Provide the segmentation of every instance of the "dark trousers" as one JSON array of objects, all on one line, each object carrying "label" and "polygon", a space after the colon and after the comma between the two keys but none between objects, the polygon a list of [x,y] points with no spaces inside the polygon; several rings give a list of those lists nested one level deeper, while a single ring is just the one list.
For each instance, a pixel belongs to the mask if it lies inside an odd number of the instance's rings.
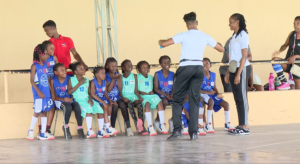
[{"label": "dark trousers", "polygon": [[224,74],[220,74],[221,79],[224,90],[224,92],[232,92],[231,84],[230,83],[226,83],[224,79],[225,77],[225,75]]},{"label": "dark trousers", "polygon": [[117,117],[118,112],[118,108],[122,109],[121,110],[121,112],[123,116],[124,120],[128,129],[129,128],[131,127],[130,125],[129,116],[127,108],[127,106],[124,101],[123,99],[119,99],[117,102],[118,106],[113,105],[112,107],[111,120],[111,125],[114,129],[115,128],[115,124]]},{"label": "dark trousers", "polygon": [[77,121],[77,125],[80,126],[82,126],[82,122],[81,111],[80,105],[76,102],[71,103],[71,104],[66,102],[62,102],[61,106],[61,110],[63,108],[65,108],[66,112],[65,110],[65,124],[68,124],[69,122],[69,118],[70,120],[72,109],[75,113],[75,117]]},{"label": "dark trousers", "polygon": [[200,95],[200,90],[202,83],[204,75],[203,68],[203,66],[180,66],[176,72],[174,83],[173,97],[173,101],[172,112],[174,128],[174,132],[181,131],[182,127],[181,119],[182,107],[183,101],[185,100],[187,93],[188,90],[189,92],[189,105],[190,111],[189,115],[190,115],[189,125],[188,130],[189,128],[189,133],[197,133],[198,117],[199,113]]},{"label": "dark trousers", "polygon": [[248,85],[248,80],[250,76],[251,72],[251,65],[244,67],[242,72],[240,76],[240,83],[237,85],[234,84],[235,76],[236,78],[236,73],[230,73],[230,77],[229,78],[236,105],[238,116],[239,121],[239,125],[248,125],[248,114],[249,110],[247,93]]}]

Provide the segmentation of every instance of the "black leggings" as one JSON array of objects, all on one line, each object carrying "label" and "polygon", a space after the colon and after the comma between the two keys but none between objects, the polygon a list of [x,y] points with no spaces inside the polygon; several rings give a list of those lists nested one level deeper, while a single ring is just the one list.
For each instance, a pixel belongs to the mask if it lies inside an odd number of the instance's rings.
[{"label": "black leggings", "polygon": [[123,99],[119,99],[117,102],[118,106],[113,105],[112,107],[111,120],[111,125],[114,129],[115,128],[115,124],[117,116],[118,110],[118,108],[120,108],[124,119],[127,127],[128,128],[132,127],[130,125],[129,116],[127,108],[127,106],[124,101]]},{"label": "black leggings", "polygon": [[78,126],[82,126],[82,122],[81,111],[80,105],[76,102],[73,102],[72,104],[64,102],[61,105],[61,109],[65,107],[65,124],[68,124],[69,122],[69,121],[71,114],[72,110],[74,110],[76,119],[77,120],[77,124]]}]

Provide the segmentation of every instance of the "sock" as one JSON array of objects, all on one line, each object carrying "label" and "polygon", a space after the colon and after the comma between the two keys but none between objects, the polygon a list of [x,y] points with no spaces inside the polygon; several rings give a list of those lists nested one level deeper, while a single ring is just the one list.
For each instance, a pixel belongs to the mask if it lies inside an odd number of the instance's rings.
[{"label": "sock", "polygon": [[46,129],[50,129],[51,127],[52,126],[47,125]]},{"label": "sock", "polygon": [[47,117],[41,117],[41,125],[42,129],[41,127],[41,133],[45,133],[47,124]]},{"label": "sock", "polygon": [[225,123],[228,124],[226,123],[230,122],[230,111],[228,110],[229,111],[224,111],[225,117]]},{"label": "sock", "polygon": [[109,122],[105,124],[106,128],[109,128],[110,127],[110,123]]},{"label": "sock", "polygon": [[66,123],[65,128],[68,128],[70,126],[67,124]]},{"label": "sock", "polygon": [[108,116],[108,121],[110,121],[111,116]]},{"label": "sock", "polygon": [[78,129],[82,129],[82,126],[78,126]]},{"label": "sock", "polygon": [[30,129],[28,130],[33,130],[36,123],[38,119],[37,117],[32,116],[31,124],[30,125]]},{"label": "sock", "polygon": [[198,124],[202,126],[203,124],[203,119],[198,119]]},{"label": "sock", "polygon": [[145,112],[145,116],[147,121],[148,127],[152,125],[152,123],[151,112]]},{"label": "sock", "polygon": [[164,124],[165,123],[164,116],[164,110],[160,111],[158,111],[158,113],[160,120],[160,124]]},{"label": "sock", "polygon": [[92,117],[86,117],[86,122],[88,130],[90,130],[92,127]]},{"label": "sock", "polygon": [[98,119],[99,130],[102,129],[103,129],[104,121],[104,119],[102,118],[100,119]]},{"label": "sock", "polygon": [[211,119],[213,111],[214,110],[207,110],[207,123],[211,123]]},{"label": "sock", "polygon": [[41,130],[41,125],[38,125],[39,129],[40,132]]},{"label": "sock", "polygon": [[200,107],[199,110],[199,114],[201,114],[201,116],[204,112],[203,107]]},{"label": "sock", "polygon": [[278,78],[281,82],[282,83],[283,82],[287,82],[287,80],[284,74],[282,66],[279,64],[275,64],[271,66],[273,67],[273,68],[276,73]]}]

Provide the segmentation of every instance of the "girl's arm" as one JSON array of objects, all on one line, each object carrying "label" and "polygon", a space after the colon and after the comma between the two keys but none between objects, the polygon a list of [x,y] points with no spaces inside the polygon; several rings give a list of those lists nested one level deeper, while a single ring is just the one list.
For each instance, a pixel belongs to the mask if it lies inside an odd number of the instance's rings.
[{"label": "girl's arm", "polygon": [[81,80],[79,82],[74,88],[72,88],[71,79],[70,77],[68,84],[68,89],[67,87],[68,91],[69,96],[70,95],[74,93],[80,86],[86,82],[86,79],[84,78]]},{"label": "girl's arm", "polygon": [[208,91],[201,90],[200,92],[204,94],[213,95],[215,94],[215,91],[214,90]]},{"label": "girl's arm", "polygon": [[104,104],[106,103],[95,94],[95,85],[93,81],[91,81],[90,89],[91,97],[96,100],[102,103],[103,104]]},{"label": "girl's arm", "polygon": [[136,73],[135,75],[134,73],[135,83],[135,93],[137,97],[141,100],[142,99],[138,90],[137,77]]},{"label": "girl's arm", "polygon": [[54,95],[54,99],[53,100],[63,101],[63,99],[59,97],[56,96],[56,93],[54,88],[53,79],[50,79],[49,83],[49,87],[50,85],[52,89],[50,91],[53,98]]},{"label": "girl's arm", "polygon": [[213,90],[213,92],[214,90],[217,95],[219,94],[217,87],[216,80],[216,77],[214,81],[214,86],[215,86]]},{"label": "girl's arm", "polygon": [[159,89],[159,84],[157,76],[157,73],[155,73],[154,78],[154,91],[157,93],[166,97],[168,97],[168,94],[167,94],[163,92]]},{"label": "girl's arm", "polygon": [[44,98],[45,96],[38,88],[34,81],[36,72],[36,67],[33,63],[31,67],[30,82],[33,88],[37,91],[38,95],[40,98]]},{"label": "girl's arm", "polygon": [[53,57],[56,65],[58,62],[58,60],[56,56],[54,54]]},{"label": "girl's arm", "polygon": [[123,84],[123,80],[122,76],[118,78],[117,81],[117,85],[119,92],[120,97],[124,100],[123,93],[122,95]]},{"label": "girl's arm", "polygon": [[290,33],[287,38],[284,44],[280,47],[279,52],[281,52],[285,50],[289,45],[289,39],[293,32],[294,31],[290,32]]},{"label": "girl's arm", "polygon": [[107,88],[108,92],[111,92],[113,89],[116,79],[112,79]]}]

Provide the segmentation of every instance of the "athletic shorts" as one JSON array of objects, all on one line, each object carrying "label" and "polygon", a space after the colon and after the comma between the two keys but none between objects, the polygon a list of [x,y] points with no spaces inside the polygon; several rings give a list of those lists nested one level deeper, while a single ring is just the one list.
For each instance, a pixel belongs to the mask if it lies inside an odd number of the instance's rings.
[{"label": "athletic shorts", "polygon": [[102,114],[104,113],[103,110],[99,104],[99,103],[93,100],[93,104],[94,103],[92,107],[88,102],[83,101],[79,102],[78,102],[81,108],[81,115],[84,119],[86,116],[86,114]]},{"label": "athletic shorts", "polygon": [[145,105],[147,102],[150,103],[150,109],[157,109],[157,107],[158,103],[162,101],[159,97],[159,96],[155,94],[153,95],[141,95],[142,99],[143,97],[143,101],[142,104],[144,108],[145,106]]},{"label": "athletic shorts", "polygon": [[[290,71],[293,65],[291,64],[287,64],[287,70],[284,72],[290,73]],[[296,76],[297,75],[292,74],[292,78],[295,79],[300,79],[300,77]],[[296,64],[299,66],[300,66],[300,64]]]},{"label": "athletic shorts", "polygon": [[217,112],[222,108],[220,105],[220,104],[223,100],[224,99],[219,99],[215,93],[215,95],[201,94],[202,99],[203,98],[205,103],[208,104],[209,99],[213,99],[214,103],[213,109],[216,113]]},{"label": "athletic shorts", "polygon": [[[188,111],[189,114],[189,102],[188,101],[186,102],[185,103],[183,106],[184,109]],[[200,101],[199,108],[202,107],[202,103]]]},{"label": "athletic shorts", "polygon": [[[103,100],[108,106],[110,104],[108,100],[105,98],[101,98],[102,102]],[[103,106],[103,103],[97,101],[97,100],[93,100],[95,101],[101,106]]]},{"label": "athletic shorts", "polygon": [[[163,98],[168,99],[166,97],[157,93],[156,93],[160,98]],[[169,105],[170,103],[174,103],[173,102],[172,100],[168,100]]]},{"label": "athletic shorts", "polygon": [[42,99],[41,98],[35,99],[34,100],[33,106],[34,112],[35,113],[41,113],[49,111],[53,108],[55,107],[54,103],[52,99],[48,97]]},{"label": "athletic shorts", "polygon": [[[61,109],[61,104],[66,101],[59,101],[55,100],[54,102],[55,102],[56,109],[59,110]],[[74,98],[73,101],[68,104],[72,104],[74,102]]]},{"label": "athletic shorts", "polygon": [[126,98],[130,100],[129,101],[133,102],[137,100],[139,100],[137,96],[133,93],[129,93],[125,94],[122,96]]},{"label": "athletic shorts", "polygon": [[[182,116],[181,114],[182,122],[184,125],[184,127],[188,127],[189,120],[186,118],[184,111],[182,111]],[[188,101],[186,102],[185,103],[183,106],[184,109],[188,111],[189,114],[189,102]],[[199,108],[202,107],[202,103],[200,102]]]}]

